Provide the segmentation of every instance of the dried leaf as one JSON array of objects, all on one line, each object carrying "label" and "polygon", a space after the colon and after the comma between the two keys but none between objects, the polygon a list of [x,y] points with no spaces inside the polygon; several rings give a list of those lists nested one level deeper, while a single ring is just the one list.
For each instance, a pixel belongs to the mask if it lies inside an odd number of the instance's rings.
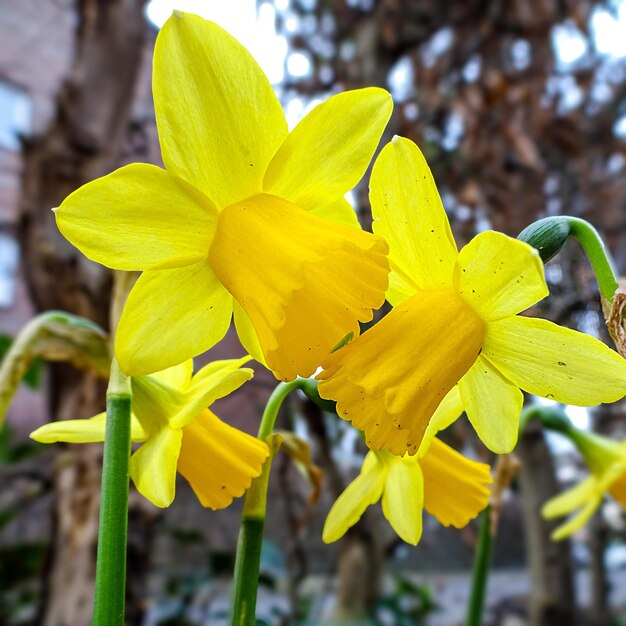
[{"label": "dried leaf", "polygon": [[313,463],[310,447],[307,442],[290,432],[284,431],[278,431],[271,436],[273,437],[280,438],[280,442],[284,451],[290,456],[295,466],[307,481],[311,489],[308,500],[309,504],[313,504],[318,500],[321,493],[321,487],[323,476],[323,470]]},{"label": "dried leaf", "polygon": [[603,299],[602,306],[608,330],[618,352],[622,357],[626,358],[626,290],[625,281],[620,280],[620,285],[616,291],[612,303]]},{"label": "dried leaf", "polygon": [[19,386],[20,382],[33,360],[38,358],[55,362],[68,362],[78,368],[88,370],[106,379],[109,374],[111,358],[108,336],[99,326],[83,318],[59,311],[51,311],[42,314],[31,320],[20,332],[0,365],[0,424],[2,423],[11,401]]}]

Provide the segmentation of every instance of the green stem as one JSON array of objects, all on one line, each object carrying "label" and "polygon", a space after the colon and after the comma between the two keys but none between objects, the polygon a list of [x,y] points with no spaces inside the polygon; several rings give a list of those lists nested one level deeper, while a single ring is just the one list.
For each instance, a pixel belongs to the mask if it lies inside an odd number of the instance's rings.
[{"label": "green stem", "polygon": [[531,405],[524,408],[521,413],[520,418],[520,424],[519,431],[521,435],[529,422],[533,419],[537,419],[541,423],[543,427],[568,435],[572,427],[571,422],[566,414],[562,409],[546,406]]},{"label": "green stem", "polygon": [[609,255],[600,236],[594,227],[589,223],[582,219],[569,217],[570,233],[581,245],[587,255],[595,274],[601,296],[606,300],[610,302],[613,300],[615,292],[618,287],[618,283],[613,269],[611,263]]},{"label": "green stem", "polygon": [[467,616],[465,626],[482,626],[486,592],[489,572],[492,558],[494,539],[491,527],[491,510],[489,506],[481,513],[478,544],[476,550],[473,568],[470,595]]},{"label": "green stem", "polygon": [[[264,525],[266,515],[267,491],[274,450],[270,450],[270,455],[264,464],[260,476],[254,479],[244,498],[244,505],[238,541],[234,573],[234,587],[231,617],[231,626],[255,626],[255,613]],[[288,395],[294,389],[301,388],[301,378],[288,383],[279,383],[272,393],[264,410],[258,433],[259,439],[267,439],[272,432],[281,406]]]},{"label": "green stem", "polygon": [[123,374],[114,359],[112,364],[110,381],[106,399],[107,411],[103,461],[102,482],[96,572],[93,626],[124,626],[128,511],[129,471],[131,412],[131,395],[129,381]]}]

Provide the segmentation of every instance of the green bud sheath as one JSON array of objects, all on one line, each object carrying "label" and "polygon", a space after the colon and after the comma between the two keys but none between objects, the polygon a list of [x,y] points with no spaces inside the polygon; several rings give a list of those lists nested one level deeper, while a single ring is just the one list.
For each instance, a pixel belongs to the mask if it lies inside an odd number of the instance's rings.
[{"label": "green bud sheath", "polygon": [[570,225],[569,218],[563,217],[549,217],[537,221],[531,224],[520,233],[517,238],[535,248],[539,253],[543,262],[545,263],[552,259],[560,250],[567,240],[570,235]]}]

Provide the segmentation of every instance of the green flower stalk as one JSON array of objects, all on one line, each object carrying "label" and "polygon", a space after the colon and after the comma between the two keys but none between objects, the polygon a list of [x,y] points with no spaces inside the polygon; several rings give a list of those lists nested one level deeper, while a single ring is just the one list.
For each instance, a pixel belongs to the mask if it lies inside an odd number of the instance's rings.
[{"label": "green flower stalk", "polygon": [[270,455],[265,462],[260,476],[254,479],[245,496],[244,506],[238,540],[234,574],[234,587],[231,614],[231,626],[254,626],[257,593],[259,580],[260,560],[267,503],[267,491],[272,460],[280,445],[279,441],[270,439],[281,406],[291,391],[302,386],[303,379],[297,379],[288,383],[279,383],[272,393],[265,408],[258,433],[258,439],[270,441]]},{"label": "green flower stalk", "polygon": [[106,428],[103,459],[102,485],[98,540],[93,621],[94,626],[124,626],[128,513],[129,471],[131,420],[131,401],[130,380],[123,375],[115,359],[112,364],[111,374],[106,401]]}]

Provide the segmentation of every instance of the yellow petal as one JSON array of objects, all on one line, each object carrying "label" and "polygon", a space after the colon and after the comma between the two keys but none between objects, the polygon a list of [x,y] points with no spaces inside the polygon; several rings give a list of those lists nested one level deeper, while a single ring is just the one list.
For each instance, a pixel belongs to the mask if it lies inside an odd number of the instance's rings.
[{"label": "yellow petal", "polygon": [[266,443],[226,424],[210,411],[206,410],[194,420],[184,427],[182,445],[178,462],[178,470],[190,484],[203,506],[215,509],[225,508],[232,502],[233,498],[242,496],[251,483],[252,479],[260,475],[262,466],[270,453]]},{"label": "yellow petal", "polygon": [[163,428],[148,439],[132,456],[130,460],[130,475],[138,491],[146,498],[158,507],[168,507],[172,502],[175,495],[176,469],[181,445],[182,433],[180,429]]},{"label": "yellow petal", "polygon": [[457,256],[457,251],[448,220],[430,170],[419,148],[410,140],[400,137],[396,137],[383,148],[374,165],[370,185],[370,199],[374,218],[373,230],[388,242],[390,263],[393,277],[390,284],[389,300],[395,307],[418,289],[438,289],[451,287],[453,267]]},{"label": "yellow petal", "polygon": [[438,439],[434,439],[428,452],[420,461],[424,479],[424,506],[429,513],[435,516],[442,525],[460,528],[476,517],[488,504],[489,496],[489,486],[492,482],[489,465],[471,461]]},{"label": "yellow petal", "polygon": [[193,372],[193,360],[189,359],[179,364],[161,371],[152,373],[151,375],[163,383],[176,389],[182,389],[188,385],[191,380]]},{"label": "yellow petal", "polygon": [[311,214],[319,217],[325,220],[346,226],[357,228],[361,228],[355,210],[352,206],[345,198],[341,197],[327,204],[311,210]]},{"label": "yellow petal", "polygon": [[517,442],[519,426],[519,418],[524,399],[522,393],[519,388],[507,379],[486,359],[480,356],[475,363],[463,377],[459,384],[464,407],[469,419],[481,440],[490,450],[498,454],[503,454],[512,451]]},{"label": "yellow petal", "polygon": [[488,323],[483,354],[507,378],[527,392],[564,403],[585,406],[593,406],[603,402],[614,402],[626,395],[626,361],[615,352],[595,338],[582,333],[561,327],[546,320],[516,316]]},{"label": "yellow petal", "polygon": [[234,322],[237,334],[241,344],[246,351],[257,361],[267,367],[260,343],[255,329],[249,317],[238,302],[233,299],[234,317]]},{"label": "yellow petal", "polygon": [[[38,442],[48,444],[60,442],[75,443],[82,443],[103,442],[105,437],[106,413],[101,413],[89,419],[63,420],[45,424],[30,434],[31,438]],[[145,441],[146,433],[134,415],[131,418],[131,439],[135,442]]]},{"label": "yellow petal", "polygon": [[228,395],[253,377],[254,371],[249,368],[240,368],[241,364],[249,360],[248,355],[242,359],[236,359],[212,363],[201,370],[194,376],[192,383],[186,390],[184,396],[184,403],[178,411],[170,417],[170,425],[176,428],[184,426],[197,417],[197,415],[217,400]]},{"label": "yellow petal", "polygon": [[529,245],[498,232],[488,231],[478,235],[461,250],[455,268],[455,282],[462,297],[484,320],[495,320],[516,314],[528,308],[549,294],[545,281],[543,264],[537,251]]},{"label": "yellow petal", "polygon": [[136,376],[162,370],[188,359],[209,349],[223,337],[228,329],[232,315],[232,298],[220,283],[207,262],[203,262],[180,268],[147,272],[143,273],[131,291],[122,315],[116,336],[115,351],[121,367],[126,374]]},{"label": "yellow petal", "polygon": [[153,376],[139,376],[131,378],[132,394],[132,410],[149,438],[157,434],[161,431],[169,428],[170,419],[184,406],[185,396],[183,392],[164,383]]},{"label": "yellow petal", "polygon": [[55,212],[57,225],[62,234],[85,255],[92,260],[112,268],[126,271],[177,267],[194,263],[206,257],[215,225],[217,210],[208,198],[186,182],[155,166],[137,163],[123,167],[110,174],[84,185],[67,197]]},{"label": "yellow petal", "polygon": [[484,324],[453,291],[422,291],[394,309],[372,328],[340,350],[332,354],[324,363],[324,371],[318,375],[320,393],[324,398],[336,400],[338,415],[366,433],[366,444],[375,451],[385,448],[398,455],[417,452],[431,416],[444,398],[475,361],[480,351],[484,330]]},{"label": "yellow petal", "polygon": [[359,476],[353,481],[347,487],[334,503],[329,513],[324,526],[322,538],[325,543],[331,543],[341,538],[352,526],[358,522],[368,506],[377,502],[381,497],[385,481],[386,469],[375,453],[369,452],[365,458]]},{"label": "yellow petal", "polygon": [[372,309],[382,305],[387,284],[386,246],[380,238],[356,229],[328,223],[274,196],[261,195],[221,211],[217,232],[211,247],[209,258],[217,276],[244,309],[252,321],[267,363],[278,379],[291,380],[297,376],[310,376],[329,352],[349,333],[359,334],[358,322],[372,319]]},{"label": "yellow petal", "polygon": [[183,178],[204,192],[221,208],[261,191],[262,180],[269,162],[287,135],[287,125],[280,105],[267,78],[249,52],[222,28],[195,15],[175,12],[162,28],[157,38],[153,66],[153,89],[158,130],[163,160],[168,170]]},{"label": "yellow petal", "polygon": [[553,540],[558,541],[566,538],[583,527],[593,515],[599,506],[602,500],[601,495],[596,495],[587,501],[584,507],[575,515],[569,518],[566,522],[555,529],[551,536]]},{"label": "yellow petal", "polygon": [[382,497],[382,507],[384,515],[400,538],[411,545],[417,545],[421,537],[422,531],[422,513],[424,498],[424,483],[420,465],[415,457],[402,458],[389,456],[389,467]]},{"label": "yellow petal", "polygon": [[383,89],[372,87],[340,93],[333,96],[313,109],[290,134],[281,146],[269,166],[263,182],[263,191],[280,196],[301,207],[308,210],[324,205],[342,196],[356,185],[365,172],[391,114],[393,106],[391,96]]},{"label": "yellow petal", "polygon": [[[218,384],[227,378],[232,373],[236,371],[242,366],[252,360],[249,354],[239,358],[213,361],[202,367],[193,377],[191,381],[191,388],[195,387],[200,384]],[[232,389],[224,394],[230,393]],[[248,372],[251,371],[247,369],[244,371]]]},{"label": "yellow petal", "polygon": [[173,428],[181,428],[197,417],[205,409],[218,399],[224,397],[239,387],[253,376],[253,370],[239,367],[251,358],[247,356],[243,358],[213,362],[201,369],[193,378],[190,384],[181,389],[177,389],[165,383],[154,375],[132,377],[133,401],[133,409],[145,430],[151,434],[166,427]]},{"label": "yellow petal", "polygon": [[542,508],[541,514],[544,518],[550,519],[568,514],[584,505],[597,491],[597,482],[594,476],[591,475],[571,488],[561,493],[547,501]]},{"label": "yellow petal", "polygon": [[455,385],[444,398],[433,414],[428,424],[418,451],[420,457],[426,453],[434,437],[441,431],[447,428],[460,417],[464,410],[460,389],[458,385]]}]

